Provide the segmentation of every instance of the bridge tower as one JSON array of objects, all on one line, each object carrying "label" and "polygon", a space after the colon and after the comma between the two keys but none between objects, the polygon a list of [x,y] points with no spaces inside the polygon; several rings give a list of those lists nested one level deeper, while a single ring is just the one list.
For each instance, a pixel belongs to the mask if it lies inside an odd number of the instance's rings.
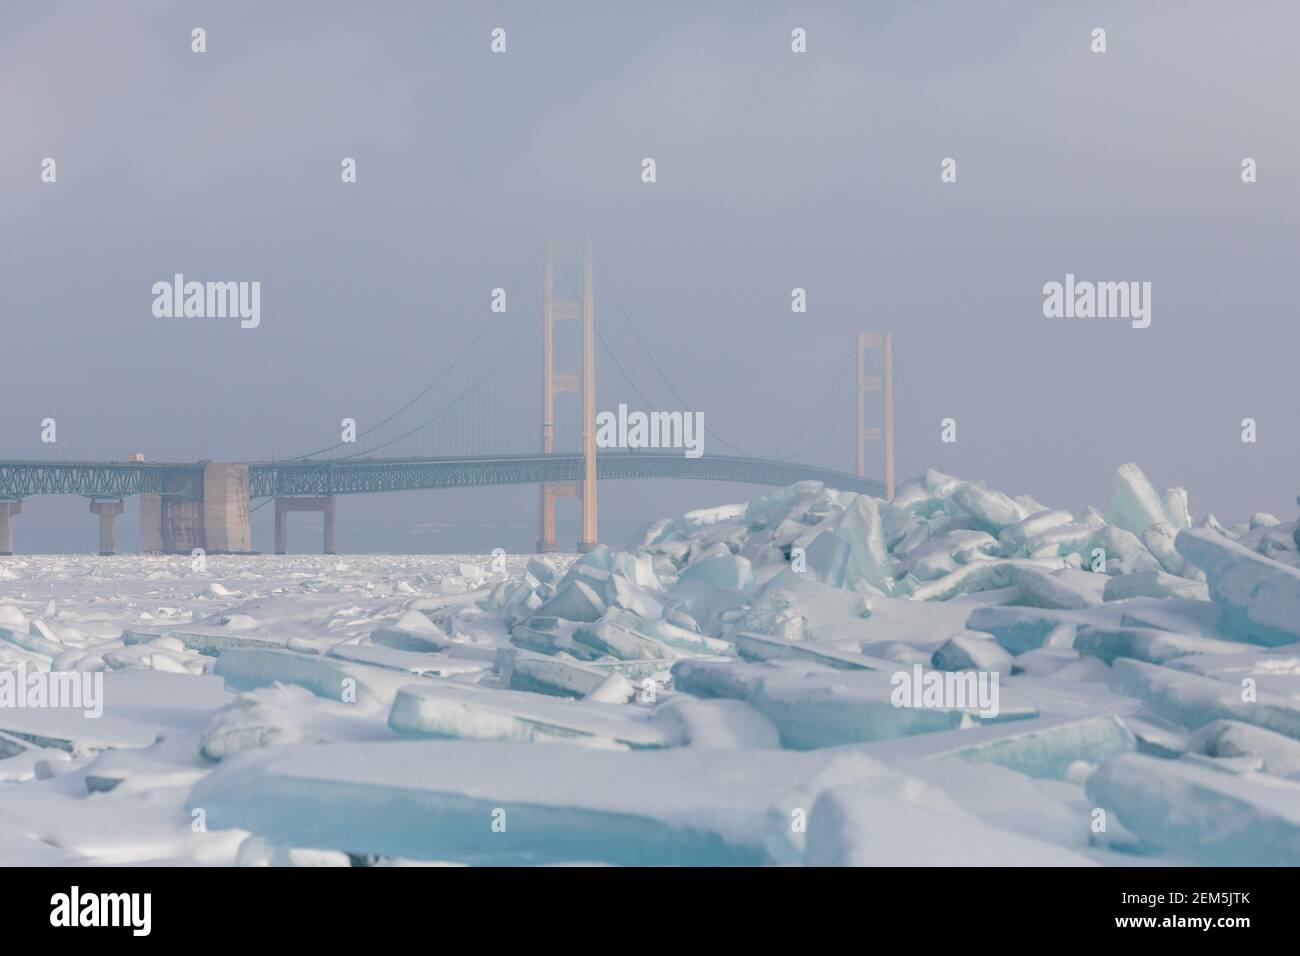
[{"label": "bridge tower", "polygon": [[[580,481],[546,482],[540,486],[539,552],[559,551],[555,538],[555,508],[558,497],[575,496],[581,500],[581,538],[576,548],[581,552],[591,551],[598,544],[595,433],[596,401],[594,311],[592,247],[589,239],[583,245],[583,288],[581,301],[557,299],[554,287],[554,255],[552,243],[548,239],[544,253],[544,287],[542,405],[542,454],[554,453],[554,400],[556,394],[582,391],[583,423],[582,441],[584,465],[583,477]],[[554,372],[554,338],[556,321],[582,321],[583,360],[581,372]]]},{"label": "bridge tower", "polygon": [[[892,501],[895,490],[892,352],[892,335],[888,333],[862,333],[857,338],[857,368],[858,374],[857,407],[858,418],[856,475],[865,477],[865,445],[867,440],[884,442],[886,498]],[[865,395],[867,391],[883,391],[884,405],[884,424],[883,435],[880,427],[866,426]],[[883,376],[866,376],[866,361],[868,349],[882,354]]]}]

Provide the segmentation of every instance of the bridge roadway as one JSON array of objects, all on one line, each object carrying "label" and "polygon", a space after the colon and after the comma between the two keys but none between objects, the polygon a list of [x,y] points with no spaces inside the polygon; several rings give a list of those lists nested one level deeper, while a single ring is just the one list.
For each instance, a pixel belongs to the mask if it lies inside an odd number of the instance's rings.
[{"label": "bridge roadway", "polygon": [[[249,464],[250,497],[328,496],[440,488],[573,481],[582,478],[582,454],[559,453],[439,458],[365,458],[255,462]],[[204,463],[0,461],[0,500],[13,501],[40,494],[77,495],[100,500],[117,500],[142,493],[193,499],[202,497]],[[597,453],[597,475],[600,480],[659,478],[710,480],[778,486],[815,479],[835,488],[884,496],[884,483],[838,471],[785,462],[735,456],[706,455],[690,459],[679,453],[635,451]]]}]

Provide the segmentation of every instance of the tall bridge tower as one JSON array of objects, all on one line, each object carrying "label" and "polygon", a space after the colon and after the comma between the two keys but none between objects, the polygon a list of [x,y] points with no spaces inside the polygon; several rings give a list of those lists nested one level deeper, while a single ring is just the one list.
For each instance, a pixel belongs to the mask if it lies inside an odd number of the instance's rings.
[{"label": "tall bridge tower", "polygon": [[[886,498],[892,501],[895,491],[893,395],[892,338],[891,333],[863,333],[858,336],[857,345],[857,451],[856,474],[860,477],[865,476],[865,445],[868,440],[884,442]],[[865,394],[869,391],[883,391],[884,417],[883,435],[880,427],[866,426]],[[883,375],[867,375],[868,353],[873,351],[881,354]],[[874,373],[874,362],[870,362],[871,368]]]},{"label": "tall bridge tower", "polygon": [[[590,240],[585,241],[583,249],[583,288],[581,300],[562,300],[555,297],[553,245],[548,239],[544,254],[544,287],[542,405],[542,454],[554,453],[554,400],[557,393],[582,392],[582,444],[584,463],[583,477],[580,481],[546,482],[540,486],[539,552],[554,552],[560,550],[555,540],[555,508],[558,497],[575,496],[581,500],[581,537],[577,547],[580,552],[591,551],[598,544],[595,436],[596,394],[595,367],[595,341],[592,248]],[[581,371],[556,373],[554,369],[555,322],[582,321],[583,358]]]}]

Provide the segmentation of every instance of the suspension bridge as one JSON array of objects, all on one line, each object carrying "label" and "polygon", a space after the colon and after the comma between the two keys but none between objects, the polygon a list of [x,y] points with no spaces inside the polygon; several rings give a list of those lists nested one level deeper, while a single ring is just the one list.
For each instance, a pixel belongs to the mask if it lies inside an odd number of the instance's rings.
[{"label": "suspension bridge", "polygon": [[[783,441],[758,454],[745,453],[706,425],[707,442],[726,451],[690,457],[675,447],[598,447],[597,411],[628,403],[647,411],[690,408],[631,318],[588,241],[577,254],[561,255],[549,241],[542,251],[542,299],[535,310],[512,305],[537,261],[536,254],[510,289],[493,289],[493,315],[436,377],[402,405],[363,428],[345,418],[340,440],[290,458],[244,462],[151,462],[136,454],[127,461],[0,460],[0,555],[13,553],[13,521],[25,498],[41,494],[85,496],[100,520],[100,554],[115,553],[114,523],[128,497],[139,496],[142,549],[162,553],[252,553],[250,514],[265,505],[275,505],[275,553],[287,553],[288,512],[308,510],[323,513],[324,553],[335,553],[336,496],[456,487],[533,484],[539,488],[538,551],[556,551],[555,511],[558,498],[576,496],[581,508],[580,552],[598,543],[597,490],[601,481],[628,479],[698,479],[777,486],[813,479],[833,487],[892,499],[894,488],[894,403],[895,355],[890,334],[861,333],[803,424]],[[857,470],[851,473],[807,462],[846,423],[856,411]],[[595,323],[597,265],[609,300],[623,324]],[[877,442],[882,449],[884,479],[867,477],[867,448]],[[540,359],[526,343],[540,341]],[[848,374],[856,355],[856,384]],[[809,441],[814,424],[826,428]]]}]

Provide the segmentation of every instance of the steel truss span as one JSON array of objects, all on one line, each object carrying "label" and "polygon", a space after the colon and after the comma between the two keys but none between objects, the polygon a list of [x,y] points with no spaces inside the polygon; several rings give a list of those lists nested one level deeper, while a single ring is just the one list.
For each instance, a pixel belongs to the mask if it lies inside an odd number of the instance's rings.
[{"label": "steel truss span", "polygon": [[[583,456],[575,453],[443,458],[358,459],[252,463],[249,469],[250,497],[323,496],[440,488],[577,481],[583,478]],[[0,500],[18,500],[40,494],[76,495],[98,499],[120,499],[145,493],[187,498],[202,498],[203,463],[0,461]],[[678,453],[616,452],[597,454],[598,480],[661,478],[707,480],[782,486],[805,480],[818,480],[834,488],[883,496],[886,490],[882,482],[841,472],[786,462],[742,457],[707,455],[690,459]]]},{"label": "steel truss span", "polygon": [[[573,481],[583,478],[583,455],[575,453],[462,458],[361,459],[250,464],[250,493],[252,497],[321,496],[438,488]],[[626,452],[597,454],[597,480],[660,478],[711,480],[781,486],[804,480],[817,480],[835,488],[884,496],[883,482],[835,471],[785,462],[739,457],[707,455],[690,459],[679,453]]]},{"label": "steel truss span", "polygon": [[18,500],[35,495],[50,494],[78,495],[98,499],[122,499],[133,495],[152,494],[190,498],[201,498],[203,467],[200,463],[79,462],[23,461],[0,461],[0,500]]}]

